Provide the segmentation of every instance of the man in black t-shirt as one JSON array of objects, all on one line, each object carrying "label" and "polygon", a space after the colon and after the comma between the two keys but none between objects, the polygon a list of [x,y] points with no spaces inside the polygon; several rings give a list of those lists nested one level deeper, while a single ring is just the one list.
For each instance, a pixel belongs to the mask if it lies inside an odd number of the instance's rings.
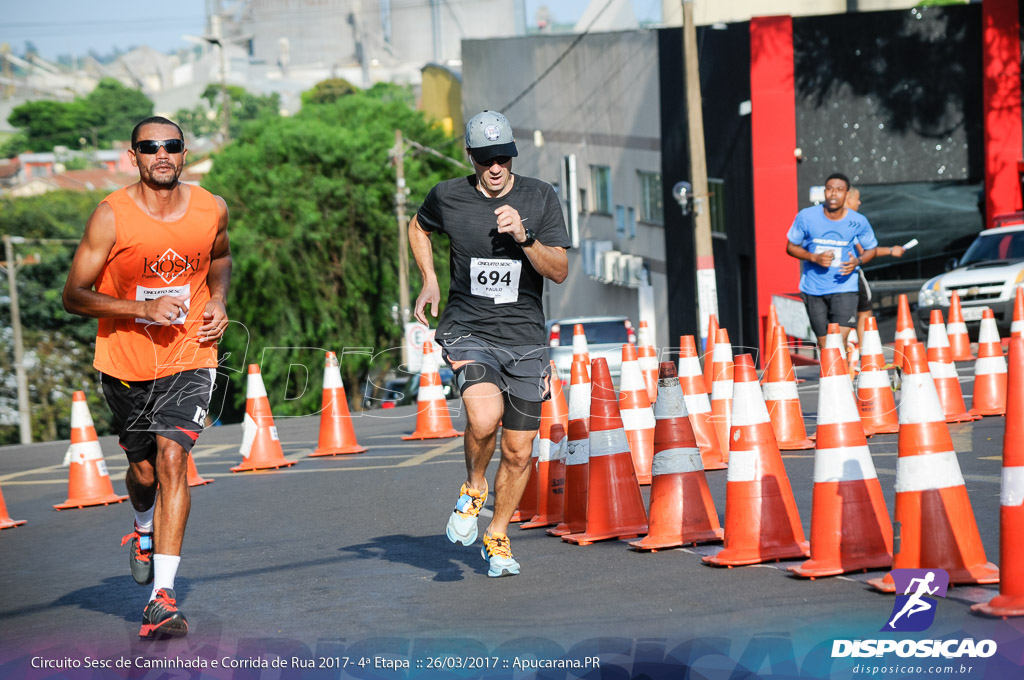
[{"label": "man in black t-shirt", "polygon": [[566,250],[570,245],[557,195],[548,183],[511,173],[512,158],[518,155],[511,127],[503,114],[486,110],[472,118],[466,125],[466,147],[476,174],[443,182],[431,189],[409,227],[410,244],[424,283],[415,308],[415,317],[427,326],[426,304],[436,318],[440,291],[433,265],[430,235],[437,231],[450,239],[450,286],[448,302],[434,336],[457,377],[466,410],[465,454],[467,477],[445,531],[450,541],[471,545],[477,537],[477,517],[487,497],[486,469],[495,450],[498,425],[502,425],[501,458],[494,482],[495,501],[492,521],[484,534],[482,554],[489,562],[489,577],[519,574],[520,566],[512,556],[506,529],[523,493],[530,474],[532,443],[538,432],[542,400],[549,398],[549,374],[541,297],[545,278],[561,284],[569,273]]}]

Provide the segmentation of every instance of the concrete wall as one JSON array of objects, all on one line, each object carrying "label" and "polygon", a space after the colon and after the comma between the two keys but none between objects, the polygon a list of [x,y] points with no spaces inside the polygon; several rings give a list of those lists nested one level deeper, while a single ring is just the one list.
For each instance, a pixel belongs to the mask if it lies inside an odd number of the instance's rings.
[{"label": "concrete wall", "polygon": [[[640,197],[637,171],[661,172],[657,37],[654,31],[628,31],[586,35],[544,79],[536,79],[565,52],[576,36],[537,36],[505,40],[468,40],[463,42],[463,106],[466,119],[483,109],[501,110],[513,125],[520,154],[514,163],[514,172],[536,177],[558,186],[563,199],[563,158],[575,153],[579,188],[586,190],[586,212],[579,214],[580,239],[611,240],[615,249],[646,258],[654,294],[654,318],[645,319],[654,326],[657,346],[670,345],[668,334],[664,226],[637,222],[635,239],[616,235],[614,205],[633,206],[639,214]],[[623,314],[639,325],[639,290],[597,282],[583,275],[582,248],[570,250],[570,277],[561,285],[548,284],[545,310],[548,318],[575,315]],[[594,194],[590,174],[591,164],[612,168],[612,215],[590,212]]]}]

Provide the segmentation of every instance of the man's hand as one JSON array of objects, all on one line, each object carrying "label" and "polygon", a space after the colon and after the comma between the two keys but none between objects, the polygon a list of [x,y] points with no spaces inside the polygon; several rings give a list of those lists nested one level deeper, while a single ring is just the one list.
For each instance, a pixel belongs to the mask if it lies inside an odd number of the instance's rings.
[{"label": "man's hand", "polygon": [[155,299],[146,301],[143,308],[144,309],[143,318],[163,326],[171,325],[178,317],[187,312],[187,306],[188,296],[170,296],[164,295]]},{"label": "man's hand", "polygon": [[526,239],[525,228],[518,212],[515,208],[505,204],[495,210],[496,220],[498,227],[498,232],[510,234],[516,243],[523,243]]},{"label": "man's hand", "polygon": [[204,324],[199,328],[198,335],[198,339],[200,343],[217,341],[221,338],[228,324],[228,319],[225,306],[222,302],[211,300],[205,305],[203,316]]},{"label": "man's hand", "polygon": [[824,251],[816,253],[811,260],[815,264],[822,267],[827,268],[831,267],[832,260],[834,259],[834,252],[831,250],[824,250]]},{"label": "man's hand", "polygon": [[890,248],[890,255],[897,258],[901,257],[905,252],[905,248],[900,245],[895,245]]},{"label": "man's hand", "polygon": [[424,283],[421,292],[417,298],[414,313],[415,318],[421,323],[429,327],[425,312],[426,305],[430,302],[430,315],[437,319],[437,309],[440,298],[440,290],[436,280],[429,283]]},{"label": "man's hand", "polygon": [[844,276],[852,273],[859,264],[859,260],[855,254],[851,251],[850,255],[850,259],[842,263],[840,267],[840,274]]}]

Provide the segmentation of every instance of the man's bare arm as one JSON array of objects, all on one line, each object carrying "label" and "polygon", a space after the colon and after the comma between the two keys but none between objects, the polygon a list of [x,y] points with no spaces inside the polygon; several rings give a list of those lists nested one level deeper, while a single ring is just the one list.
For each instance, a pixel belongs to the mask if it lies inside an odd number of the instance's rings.
[{"label": "man's bare arm", "polygon": [[425,313],[425,307],[429,302],[431,316],[437,318],[437,310],[440,299],[440,291],[434,267],[430,233],[419,226],[417,215],[412,217],[408,230],[409,242],[416,263],[420,271],[423,284],[419,295],[416,300],[414,312],[415,318],[425,325],[429,326]]}]

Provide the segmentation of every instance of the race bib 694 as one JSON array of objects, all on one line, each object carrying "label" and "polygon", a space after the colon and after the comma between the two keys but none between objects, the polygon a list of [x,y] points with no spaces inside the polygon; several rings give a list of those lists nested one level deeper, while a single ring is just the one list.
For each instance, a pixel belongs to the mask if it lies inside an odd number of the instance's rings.
[{"label": "race bib 694", "polygon": [[494,299],[495,304],[512,303],[518,301],[519,285],[522,268],[522,261],[512,259],[493,259],[471,258],[470,269],[470,291],[472,295]]}]

